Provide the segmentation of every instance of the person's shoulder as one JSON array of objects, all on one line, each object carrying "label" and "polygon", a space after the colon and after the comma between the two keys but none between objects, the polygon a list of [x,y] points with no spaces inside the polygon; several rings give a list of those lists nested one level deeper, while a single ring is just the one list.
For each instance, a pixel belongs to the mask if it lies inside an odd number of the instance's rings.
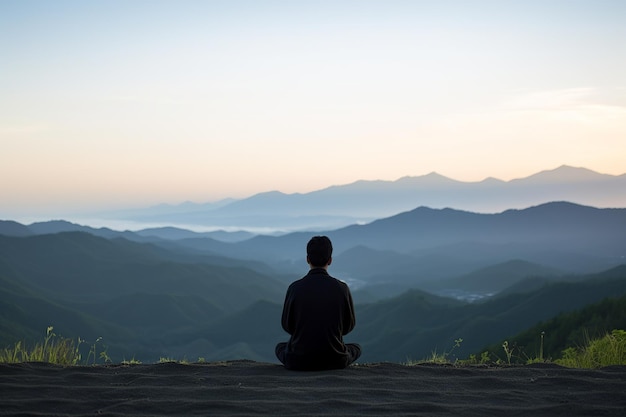
[{"label": "person's shoulder", "polygon": [[304,285],[308,276],[305,276],[292,282],[291,283],[288,288],[295,288],[299,286]]},{"label": "person's shoulder", "polygon": [[349,290],[349,288],[346,282],[342,281],[342,280],[332,276],[330,276],[337,284],[340,287],[345,290]]}]

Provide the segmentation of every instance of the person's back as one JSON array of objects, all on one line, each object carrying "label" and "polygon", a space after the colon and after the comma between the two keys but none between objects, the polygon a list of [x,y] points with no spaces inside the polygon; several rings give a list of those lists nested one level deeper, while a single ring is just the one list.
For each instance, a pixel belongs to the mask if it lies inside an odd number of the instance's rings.
[{"label": "person's back", "polygon": [[289,342],[277,344],[276,355],[286,368],[297,370],[316,370],[344,368],[357,359],[361,354],[360,346],[356,344],[344,344],[343,337],[355,327],[355,318],[353,302],[348,285],[328,275],[327,268],[332,263],[332,245],[328,237],[318,236],[311,239],[307,247],[307,261],[311,268],[306,276],[290,285],[286,294],[282,317],[282,328],[291,335]]}]

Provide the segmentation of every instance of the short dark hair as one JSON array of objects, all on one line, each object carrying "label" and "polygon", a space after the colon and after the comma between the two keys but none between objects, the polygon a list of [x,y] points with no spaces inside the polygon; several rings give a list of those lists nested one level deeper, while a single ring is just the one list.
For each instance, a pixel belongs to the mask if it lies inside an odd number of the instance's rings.
[{"label": "short dark hair", "polygon": [[327,236],[315,236],[310,239],[307,245],[307,254],[309,262],[312,266],[317,267],[322,267],[327,266],[329,262],[332,255],[332,244],[330,240]]}]

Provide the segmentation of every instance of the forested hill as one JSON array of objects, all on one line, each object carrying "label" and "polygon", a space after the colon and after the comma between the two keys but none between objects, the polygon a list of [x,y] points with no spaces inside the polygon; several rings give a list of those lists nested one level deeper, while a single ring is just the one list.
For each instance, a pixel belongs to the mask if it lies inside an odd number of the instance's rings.
[{"label": "forested hill", "polygon": [[505,358],[502,345],[505,340],[512,352],[512,361],[519,363],[525,363],[530,359],[534,359],[542,357],[547,360],[559,358],[564,350],[570,348],[579,348],[587,345],[590,340],[600,338],[615,330],[626,330],[626,295],[617,295],[574,311],[562,313],[551,319],[543,321],[532,327],[518,334],[502,340],[477,352],[477,358],[484,351],[489,352],[491,358]]}]

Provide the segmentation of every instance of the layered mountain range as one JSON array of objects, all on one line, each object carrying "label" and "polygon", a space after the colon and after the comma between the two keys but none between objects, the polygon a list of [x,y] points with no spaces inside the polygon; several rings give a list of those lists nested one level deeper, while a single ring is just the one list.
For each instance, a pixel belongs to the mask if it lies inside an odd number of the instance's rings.
[{"label": "layered mountain range", "polygon": [[355,279],[355,284],[392,282],[410,286],[451,278],[488,266],[516,259],[535,263],[564,272],[593,272],[620,264],[626,255],[626,209],[602,209],[563,202],[553,202],[520,210],[509,210],[494,214],[483,214],[450,209],[436,209],[421,207],[362,225],[352,225],[332,230],[309,232],[295,232],[279,236],[259,235],[235,242],[218,240],[210,234],[187,231],[152,229],[120,232],[105,228],[97,229],[62,221],[55,221],[25,225],[9,221],[0,222],[0,233],[12,236],[24,236],[73,231],[81,231],[105,238],[122,238],[137,242],[150,242],[164,249],[191,252],[200,256],[253,261],[281,271],[292,272],[299,271],[304,263],[304,248],[311,235],[319,233],[327,234],[334,242],[335,252],[334,270],[348,280]]},{"label": "layered mountain range", "polygon": [[107,219],[124,220],[148,224],[185,225],[189,227],[237,230],[259,230],[264,232],[327,230],[386,217],[422,206],[433,208],[452,208],[460,210],[484,213],[494,213],[510,209],[521,209],[551,201],[565,201],[597,207],[626,207],[626,174],[617,176],[602,174],[583,168],[562,166],[556,169],[540,172],[529,177],[507,181],[489,178],[479,182],[464,182],[451,179],[435,173],[422,176],[404,177],[394,181],[358,181],[350,184],[333,186],[312,192],[288,194],[277,191],[264,192],[241,200],[227,199],[212,203],[199,204],[188,202],[178,205],[161,205],[144,209],[99,213],[93,216]]},{"label": "layered mountain range", "polygon": [[[24,237],[0,236],[0,345],[6,346],[18,341],[28,344],[43,337],[48,326],[53,326],[57,334],[86,341],[88,348],[98,340],[102,343],[98,348],[114,360],[158,361],[160,357],[193,360],[251,359],[273,362],[273,345],[288,338],[280,327],[281,302],[288,283],[300,275],[283,274],[249,263],[201,256],[188,251],[163,248],[153,244],[133,242],[121,238],[107,239],[80,231]],[[468,285],[479,285],[495,294],[474,303],[413,288],[384,298],[377,290],[375,300],[356,290],[357,327],[347,340],[358,341],[364,348],[363,361],[402,361],[425,358],[434,350],[450,348],[456,338],[464,338],[463,348],[456,351],[461,357],[502,340],[561,313],[582,308],[605,299],[626,295],[626,266],[622,265],[598,274],[556,274],[540,266],[520,261],[511,261],[456,278]]]}]

